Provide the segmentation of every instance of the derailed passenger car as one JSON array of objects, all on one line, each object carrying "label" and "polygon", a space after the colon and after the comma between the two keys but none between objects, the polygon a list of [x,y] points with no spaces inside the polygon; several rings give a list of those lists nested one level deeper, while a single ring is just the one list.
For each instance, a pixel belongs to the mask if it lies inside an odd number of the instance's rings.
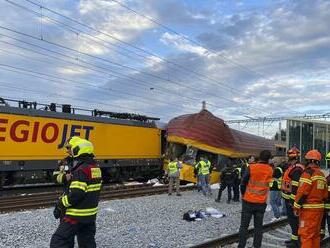
[{"label": "derailed passenger car", "polygon": [[194,171],[193,167],[201,156],[206,156],[211,162],[216,169],[212,171],[211,178],[211,183],[219,182],[220,169],[227,164],[229,158],[246,158],[252,155],[257,156],[263,149],[268,149],[275,155],[275,145],[274,141],[268,139],[229,128],[225,122],[208,111],[204,109],[198,113],[179,116],[170,121],[167,126],[167,156],[174,156],[179,158],[183,163],[183,167],[181,171],[181,180],[192,182],[196,182],[196,177],[194,177]]}]

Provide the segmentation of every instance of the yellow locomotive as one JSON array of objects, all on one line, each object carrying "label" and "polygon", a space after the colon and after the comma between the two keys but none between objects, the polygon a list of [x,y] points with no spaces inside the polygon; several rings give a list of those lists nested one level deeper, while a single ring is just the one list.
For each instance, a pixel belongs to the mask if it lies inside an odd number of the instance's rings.
[{"label": "yellow locomotive", "polygon": [[58,167],[58,163],[65,155],[63,145],[70,136],[79,136],[91,140],[95,147],[95,154],[102,169],[105,181],[116,180],[124,180],[130,178],[138,180],[145,180],[156,177],[162,174],[161,143],[162,130],[156,127],[155,120],[158,119],[139,115],[107,112],[94,110],[92,116],[73,114],[74,109],[65,105],[64,112],[56,112],[56,108],[52,111],[38,110],[35,103],[22,102],[20,108],[7,106],[0,106],[0,185],[6,185],[42,182],[46,182],[51,180],[52,171]]}]

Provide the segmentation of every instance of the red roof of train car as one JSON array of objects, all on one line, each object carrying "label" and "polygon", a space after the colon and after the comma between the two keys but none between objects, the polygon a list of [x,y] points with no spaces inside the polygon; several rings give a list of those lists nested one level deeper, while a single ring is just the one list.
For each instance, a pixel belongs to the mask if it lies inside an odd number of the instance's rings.
[{"label": "red roof of train car", "polygon": [[198,113],[179,116],[170,121],[167,126],[168,141],[181,143],[193,146],[203,150],[232,157],[245,157],[251,155],[258,155],[263,149],[268,149],[275,153],[275,145],[274,141],[265,138],[239,131],[229,128],[227,124],[221,119],[215,116],[210,112],[206,110],[203,110]]}]

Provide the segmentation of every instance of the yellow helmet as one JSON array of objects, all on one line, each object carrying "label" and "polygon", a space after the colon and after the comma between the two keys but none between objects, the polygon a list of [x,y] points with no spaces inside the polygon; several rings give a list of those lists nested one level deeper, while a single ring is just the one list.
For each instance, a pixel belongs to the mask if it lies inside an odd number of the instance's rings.
[{"label": "yellow helmet", "polygon": [[76,157],[78,157],[83,154],[92,154],[94,153],[94,149],[93,144],[89,141],[76,136],[74,136],[70,138],[69,139],[67,142],[66,147],[68,150],[71,156]]}]

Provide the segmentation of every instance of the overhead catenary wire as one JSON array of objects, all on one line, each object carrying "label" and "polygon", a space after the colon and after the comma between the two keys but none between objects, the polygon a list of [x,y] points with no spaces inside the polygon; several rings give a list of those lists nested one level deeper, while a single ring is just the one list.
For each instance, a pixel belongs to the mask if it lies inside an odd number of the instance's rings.
[{"label": "overhead catenary wire", "polygon": [[[113,92],[117,94],[121,94],[142,98],[141,96],[131,93],[119,91],[114,89],[97,86],[92,84],[88,82],[82,82],[74,80],[64,78],[57,76],[52,75],[22,68],[19,68],[19,67],[6,64],[1,64],[0,62],[0,69],[4,70],[18,73],[35,77],[41,79],[42,79],[54,82],[53,83],[61,85],[59,81],[57,80],[60,80],[66,82],[70,82],[75,84],[80,87],[79,88],[75,87],[77,89],[81,88],[84,85],[86,90],[86,86],[94,88],[99,90],[103,90]],[[167,106],[167,108],[175,108],[182,109],[182,106],[176,105],[168,105],[168,102],[163,101]],[[184,107],[189,107],[195,109],[199,109],[199,106],[195,106],[189,105],[191,106],[186,106]],[[147,104],[150,104],[150,102],[143,100],[138,100]],[[153,102],[153,105],[157,105],[157,103]]]},{"label": "overhead catenary wire", "polygon": [[[79,53],[88,57],[89,57],[100,60],[107,63],[114,64],[120,67],[124,67],[131,68],[128,66],[122,65],[118,63],[110,61],[110,60],[93,55],[65,46],[51,41],[45,39],[41,40],[37,37],[33,35],[29,34],[19,31],[0,25],[0,29],[1,29],[17,34],[34,39],[35,40],[41,41],[60,48],[73,52]],[[240,104],[230,99],[229,99],[222,97],[221,98],[221,99],[238,104]],[[264,112],[266,112],[253,107],[244,107],[247,108],[254,109],[258,111]],[[169,80],[153,75],[155,77],[161,79],[166,82]],[[183,95],[179,97],[187,97]],[[219,97],[216,94],[215,97]],[[133,69],[133,70],[138,71],[140,70],[137,70]],[[191,88],[195,90],[197,89]],[[208,104],[211,105],[213,104]],[[218,107],[221,108],[223,107]]]},{"label": "overhead catenary wire", "polygon": [[[196,73],[205,78],[205,75],[192,71],[189,69],[181,65],[165,59],[153,53],[139,47],[128,42],[126,42],[111,35],[105,32],[98,30],[95,28],[83,23],[65,15],[60,13],[45,6],[43,6],[44,9],[54,14],[55,14],[80,25],[100,34],[102,34],[115,40],[121,43],[134,48],[140,51],[156,57],[167,63],[173,64],[178,67],[183,68],[184,68],[189,71],[192,72]],[[243,93],[225,84],[222,83],[220,84],[228,88],[228,86],[231,91],[234,91],[240,94]],[[41,5],[38,3],[34,2],[30,0],[24,0],[27,2],[39,7]],[[266,113],[270,113],[262,109],[259,109],[255,107],[251,107],[249,108],[254,109],[260,112]],[[235,101],[228,99],[227,99],[236,104],[240,104]],[[4,1],[11,2],[13,1],[7,0]],[[281,106],[281,107],[286,108],[286,107]],[[293,110],[288,109],[291,111]],[[218,80],[217,83],[219,83]]]},{"label": "overhead catenary wire", "polygon": [[[120,76],[113,74],[109,73],[110,70],[106,68],[100,66],[94,65],[83,60],[82,61],[81,59],[79,64],[68,61],[64,59],[37,51],[30,49],[5,41],[0,40],[0,42],[9,45],[23,49],[34,53],[53,58],[57,60],[63,61],[67,63],[81,67],[85,69],[86,69],[98,72],[105,74],[111,77],[115,77],[120,79],[131,80],[134,84],[138,81],[149,87],[151,86],[148,82],[141,80],[132,78],[128,76],[124,75]],[[28,42],[23,41],[7,35],[1,34],[0,35],[1,36],[3,36],[25,44],[39,48],[43,50],[64,56],[64,57],[72,59],[74,61],[76,61],[74,57],[45,48],[39,46]],[[185,103],[189,104],[192,102],[183,101],[182,98],[186,98],[194,101],[195,102],[200,100],[201,99],[193,98],[184,95],[179,99]],[[176,95],[175,93],[171,94],[172,91],[168,90],[168,92],[166,88],[158,87],[157,88],[165,89],[163,93],[171,95]],[[98,68],[102,69],[103,71],[90,67],[82,65],[82,63]],[[157,101],[160,99],[153,99],[153,101]],[[35,58],[31,58],[31,60],[36,60]],[[212,104],[208,104],[212,106],[214,105]]]},{"label": "overhead catenary wire", "polygon": [[[0,81],[0,87],[18,90],[25,92],[30,92],[38,94],[44,96],[50,96],[48,97],[56,96],[65,99],[71,100],[76,100],[80,102],[86,103],[86,99],[78,97],[73,96],[67,97],[62,94],[52,93],[51,94],[47,91],[33,90],[10,85],[7,84],[13,84],[12,82],[8,82]],[[112,104],[107,103],[91,100],[87,102],[98,104],[103,106],[114,107],[121,109],[123,109],[123,111],[128,111],[132,112],[136,111],[141,113],[142,112],[146,114],[150,114],[158,117],[158,114],[150,112],[142,111],[139,109],[134,108],[130,107],[129,108],[121,106],[122,105]],[[88,108],[86,107],[80,107],[83,108]]]}]

